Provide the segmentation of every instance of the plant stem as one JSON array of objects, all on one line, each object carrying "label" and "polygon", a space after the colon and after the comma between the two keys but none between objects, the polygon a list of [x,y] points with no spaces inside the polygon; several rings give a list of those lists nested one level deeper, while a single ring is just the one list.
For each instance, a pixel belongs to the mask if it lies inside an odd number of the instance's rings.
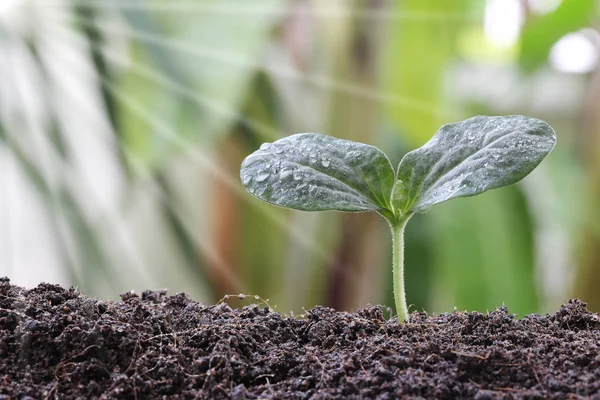
[{"label": "plant stem", "polygon": [[392,233],[393,255],[393,290],[396,309],[400,322],[405,322],[408,318],[408,309],[406,299],[404,280],[404,229],[411,215],[407,215],[395,221],[389,220]]}]

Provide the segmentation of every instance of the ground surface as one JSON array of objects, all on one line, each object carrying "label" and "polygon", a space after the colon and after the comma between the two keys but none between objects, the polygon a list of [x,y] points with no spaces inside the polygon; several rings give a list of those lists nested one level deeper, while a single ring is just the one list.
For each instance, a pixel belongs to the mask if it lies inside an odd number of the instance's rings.
[{"label": "ground surface", "polygon": [[125,294],[122,302],[103,302],[82,295],[77,291],[45,283],[29,291],[12,285],[5,279],[0,282],[0,398],[120,398],[124,399],[163,398],[250,399],[263,398],[310,399],[389,399],[408,396],[431,398],[600,398],[600,317],[587,311],[584,302],[571,301],[552,316],[531,316],[517,320],[504,309],[485,314],[460,312],[434,317],[414,313],[408,325],[385,319],[381,308],[373,307],[351,314],[320,307],[310,310],[304,319],[293,319],[254,305],[237,311],[224,304],[208,307],[193,301],[183,294],[169,296],[164,292],[145,292],[140,296]]}]

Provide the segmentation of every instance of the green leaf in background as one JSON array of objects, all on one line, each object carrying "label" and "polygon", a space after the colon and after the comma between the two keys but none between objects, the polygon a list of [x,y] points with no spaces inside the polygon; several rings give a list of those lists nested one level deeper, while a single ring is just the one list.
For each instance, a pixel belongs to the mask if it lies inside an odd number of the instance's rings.
[{"label": "green leaf in background", "polygon": [[[132,152],[149,164],[161,166],[171,155],[180,152],[187,142],[206,147],[212,146],[215,139],[229,132],[229,127],[245,118],[240,109],[256,75],[261,69],[265,46],[270,44],[272,28],[280,21],[285,0],[262,0],[255,2],[260,11],[249,18],[247,14],[226,12],[239,6],[239,2],[232,0],[202,0],[193,3],[199,9],[188,14],[174,13],[155,13],[142,7],[122,8],[129,30],[123,30],[124,37],[132,43],[132,61],[127,73],[120,81],[120,85],[130,92],[136,93],[137,100],[148,110],[157,115],[168,125],[175,126],[178,137],[174,140],[139,127],[139,123],[126,120],[136,117],[123,115],[124,123],[133,128],[127,131],[126,143]],[[110,57],[117,61],[123,57]]]},{"label": "green leaf in background", "polygon": [[531,72],[545,64],[551,49],[556,42],[565,35],[582,28],[589,24],[596,11],[597,2],[594,0],[565,0],[553,11],[545,15],[534,18],[525,25],[521,37],[521,47],[519,57],[519,63],[522,69],[526,72]]},{"label": "green leaf in background", "polygon": [[444,125],[429,142],[422,147],[407,154],[399,165],[397,178],[401,185],[399,191],[395,191],[394,206],[406,212],[424,212],[434,205],[444,202],[453,198],[474,196],[488,190],[516,183],[532,171],[554,147],[556,136],[554,130],[546,123],[537,119],[521,116],[496,117],[478,116],[457,123]]},{"label": "green leaf in background", "polygon": [[[444,90],[444,81],[448,67],[455,58],[456,37],[461,27],[474,21],[472,11],[478,5],[471,0],[454,0],[450,1],[430,0],[402,0],[390,2],[390,12],[407,17],[400,19],[390,19],[386,27],[386,34],[382,52],[382,73],[381,84],[382,90],[395,96],[398,101],[387,102],[385,109],[388,118],[398,128],[399,136],[412,146],[421,146],[440,125],[454,118],[454,114],[445,99]],[[410,15],[421,15],[432,16],[431,20],[416,18]]]},{"label": "green leaf in background", "polygon": [[293,135],[279,140],[273,143],[266,143],[243,161],[240,174],[242,182],[248,191],[258,198],[275,205],[307,211],[337,210],[354,212],[367,211],[381,211],[388,209],[394,180],[394,173],[389,160],[379,149],[369,145],[335,138],[327,135],[306,133]]},{"label": "green leaf in background", "polygon": [[510,311],[522,316],[539,310],[537,283],[535,278],[532,222],[526,201],[518,186],[512,186],[502,190],[492,191],[485,195],[444,203],[423,216],[430,217],[438,235],[432,249],[433,265],[432,278],[435,282],[430,289],[433,296],[429,311],[444,312],[451,305],[461,310],[490,310],[503,304],[507,305]]}]

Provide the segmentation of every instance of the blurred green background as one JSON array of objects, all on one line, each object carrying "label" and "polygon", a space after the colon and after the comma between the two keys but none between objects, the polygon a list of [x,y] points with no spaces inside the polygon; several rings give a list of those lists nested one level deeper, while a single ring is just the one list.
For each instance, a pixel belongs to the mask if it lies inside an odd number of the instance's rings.
[{"label": "blurred green background", "polygon": [[263,142],[300,132],[319,132],[379,146],[397,164],[404,153],[425,143],[441,125],[480,114],[497,115],[522,114],[547,120],[558,133],[558,146],[537,170],[519,184],[477,197],[448,202],[412,219],[406,234],[407,294],[411,309],[442,313],[456,308],[485,311],[505,303],[513,313],[552,312],[570,297],[578,297],[600,312],[600,85],[598,0],[251,0],[2,0],[0,4],[0,275],[29,288],[42,281],[78,286],[85,294],[112,299],[125,291],[158,288],[188,292],[197,300],[212,303],[229,293],[258,294],[282,312],[300,312],[319,303],[350,311],[372,303],[392,305],[391,244],[387,223],[376,214],[300,213],[263,204],[245,192],[239,180],[239,163]]}]

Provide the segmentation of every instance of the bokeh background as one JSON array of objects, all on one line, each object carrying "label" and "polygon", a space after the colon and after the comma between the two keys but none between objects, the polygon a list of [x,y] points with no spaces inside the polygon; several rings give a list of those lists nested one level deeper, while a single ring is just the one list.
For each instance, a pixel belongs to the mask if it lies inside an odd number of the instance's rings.
[{"label": "bokeh background", "polygon": [[239,164],[263,142],[300,132],[319,132],[379,146],[397,164],[404,153],[425,143],[442,124],[481,114],[496,115],[523,114],[547,120],[558,133],[558,146],[539,168],[521,183],[476,197],[448,202],[412,219],[406,231],[406,288],[411,309],[443,312],[461,309],[485,311],[505,303],[513,313],[552,312],[570,297],[579,297],[600,311],[600,126],[599,1],[592,0],[101,0],[0,0],[0,275],[29,288],[43,281],[78,286],[86,294],[111,299],[126,291],[163,288],[188,292],[197,300],[212,303],[229,293],[260,294],[281,312],[300,312],[319,303],[350,311],[372,303],[392,305],[391,244],[387,223],[376,214],[311,213],[295,212],[263,204],[245,192],[239,180]]}]

